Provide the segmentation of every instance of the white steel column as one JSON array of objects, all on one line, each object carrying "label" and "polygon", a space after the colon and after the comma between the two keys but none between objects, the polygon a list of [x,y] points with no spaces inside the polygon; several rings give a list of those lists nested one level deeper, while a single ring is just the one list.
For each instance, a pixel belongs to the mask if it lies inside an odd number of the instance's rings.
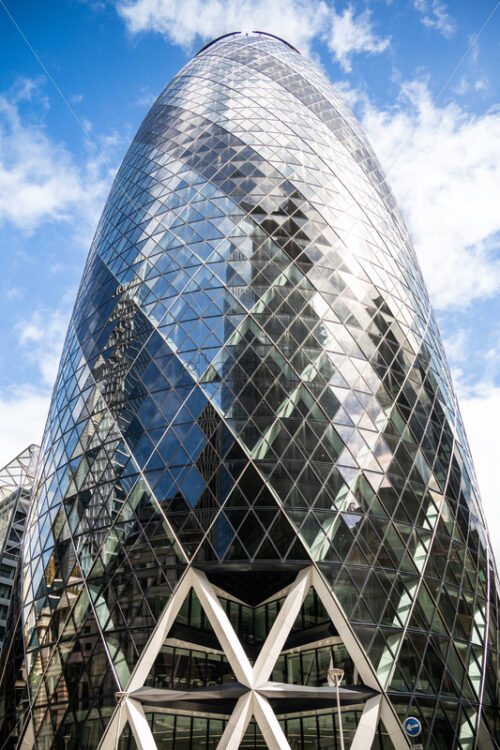
[{"label": "white steel column", "polygon": [[252,686],[254,672],[242,645],[229,619],[208,579],[204,573],[192,569],[192,585],[200,601],[202,607],[216,633],[217,637],[238,681],[244,685]]},{"label": "white steel column", "polygon": [[120,736],[128,719],[127,713],[125,707],[124,700],[120,700],[104,732],[99,745],[99,750],[113,750],[117,747]]},{"label": "white steel column", "polygon": [[285,643],[294,625],[312,582],[312,567],[301,571],[292,585],[260,652],[253,670],[255,683],[261,685],[268,681]]},{"label": "white steel column", "polygon": [[394,746],[395,750],[407,750],[411,746],[409,740],[404,733],[399,719],[393,708],[389,703],[388,699],[384,696],[381,703],[380,713],[380,717],[391,740]]},{"label": "white steel column", "polygon": [[127,697],[124,701],[128,719],[132,729],[133,734],[137,744],[138,750],[157,750],[157,748],[153,735],[141,704]]},{"label": "white steel column", "polygon": [[[326,609],[346,648],[364,684],[381,693],[381,687],[373,667],[369,661],[341,607],[331,589],[326,583],[318,570],[314,568],[312,576],[313,586]],[[382,695],[380,706],[382,719],[396,750],[408,750],[410,744],[403,730],[397,714],[386,696]]]},{"label": "white steel column", "polygon": [[254,691],[253,694],[253,711],[258,725],[270,750],[291,750],[290,746],[278,720],[267,698]]},{"label": "white steel column", "polygon": [[323,579],[318,570],[314,568],[312,575],[313,585],[320,599],[325,607],[349,654],[353,661],[364,684],[379,692],[380,686],[373,669],[368,660],[344,613],[337,600],[330,588]]},{"label": "white steel column", "polygon": [[240,697],[228,722],[216,749],[219,750],[238,750],[239,746],[251,719],[253,710],[251,691]]},{"label": "white steel column", "polygon": [[127,694],[143,686],[151,668],[176,618],[181,607],[189,593],[192,586],[193,571],[190,567],[186,572],[172,595],[139,659],[130,679],[126,689]]},{"label": "white steel column", "polygon": [[150,670],[179,611],[190,590],[192,577],[190,567],[181,579],[175,591],[172,595],[159,619],[155,628],[139,659],[123,694],[104,732],[99,745],[99,750],[115,750],[119,738],[122,732],[128,717],[124,704],[126,694],[144,685]]},{"label": "white steel column", "polygon": [[382,695],[377,695],[367,701],[356,730],[350,750],[367,750],[372,747],[373,740],[376,732],[380,714],[380,710]]}]

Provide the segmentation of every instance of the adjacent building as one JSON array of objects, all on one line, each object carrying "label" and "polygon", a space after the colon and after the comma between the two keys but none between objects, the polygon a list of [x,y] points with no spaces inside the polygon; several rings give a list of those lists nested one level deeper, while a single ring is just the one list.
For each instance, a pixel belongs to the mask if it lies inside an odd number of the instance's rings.
[{"label": "adjacent building", "polygon": [[[336,748],[400,750],[417,741],[427,750],[499,747],[497,578],[468,448],[441,341],[409,235],[380,166],[353,115],[324,75],[290,45],[266,33],[231,34],[207,45],[170,82],[147,114],[120,167],[94,237],[67,336],[42,445],[35,492],[24,540],[22,599],[27,699],[19,705],[12,747],[110,749]],[[409,716],[421,731],[412,741],[403,726]]]},{"label": "adjacent building", "polygon": [[22,586],[21,582],[22,562],[22,542],[31,501],[39,448],[35,445],[30,445],[0,470],[0,676],[0,747],[14,747],[17,741],[19,724],[16,715],[21,705],[27,706],[26,668],[23,645],[23,633],[21,613],[22,607]]}]

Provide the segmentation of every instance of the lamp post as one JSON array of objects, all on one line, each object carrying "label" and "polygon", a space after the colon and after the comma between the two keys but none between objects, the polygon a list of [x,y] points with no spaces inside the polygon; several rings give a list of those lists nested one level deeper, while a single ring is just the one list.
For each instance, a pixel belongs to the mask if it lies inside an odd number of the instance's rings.
[{"label": "lamp post", "polygon": [[344,670],[337,668],[332,668],[328,670],[328,675],[336,688],[338,719],[340,734],[340,740],[341,750],[344,750],[344,740],[343,735],[342,716],[340,703],[339,690],[339,686],[343,678],[344,674]]}]

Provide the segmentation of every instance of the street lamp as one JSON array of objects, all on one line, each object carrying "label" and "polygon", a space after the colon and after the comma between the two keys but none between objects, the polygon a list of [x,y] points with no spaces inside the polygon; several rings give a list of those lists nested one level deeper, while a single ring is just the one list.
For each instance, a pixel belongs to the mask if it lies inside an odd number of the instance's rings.
[{"label": "street lamp", "polygon": [[337,668],[332,668],[328,670],[328,675],[336,689],[337,702],[338,718],[339,727],[340,733],[340,738],[341,750],[344,750],[344,742],[342,720],[342,716],[340,704],[339,690],[339,686],[344,676],[344,670]]}]

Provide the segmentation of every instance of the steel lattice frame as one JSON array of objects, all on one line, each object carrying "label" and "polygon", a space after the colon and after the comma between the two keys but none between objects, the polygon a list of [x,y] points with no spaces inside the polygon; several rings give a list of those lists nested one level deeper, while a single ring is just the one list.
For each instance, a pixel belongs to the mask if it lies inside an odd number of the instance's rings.
[{"label": "steel lattice frame", "polygon": [[219,639],[237,678],[248,690],[238,701],[218,746],[218,750],[237,750],[250,720],[254,715],[270,750],[286,750],[290,747],[267,698],[278,690],[284,693],[296,689],[291,685],[268,681],[311,585],[316,589],[344,642],[349,643],[351,655],[356,654],[355,664],[366,685],[372,686],[381,693],[367,700],[350,750],[360,750],[371,747],[381,713],[396,750],[406,750],[408,743],[390,703],[383,695],[375,674],[343,616],[340,608],[317,570],[312,566],[299,573],[293,585],[289,588],[286,599],[261,650],[256,665],[252,668],[241,643],[206,576],[194,568],[189,568],[164,611],[148,644],[142,653],[127,687],[121,696],[117,707],[100,744],[100,750],[113,750],[127,720],[130,722],[138,747],[142,750],[156,750],[157,746],[145,717],[141,702],[134,700],[134,694],[138,697],[150,670],[191,587],[195,590]]}]

